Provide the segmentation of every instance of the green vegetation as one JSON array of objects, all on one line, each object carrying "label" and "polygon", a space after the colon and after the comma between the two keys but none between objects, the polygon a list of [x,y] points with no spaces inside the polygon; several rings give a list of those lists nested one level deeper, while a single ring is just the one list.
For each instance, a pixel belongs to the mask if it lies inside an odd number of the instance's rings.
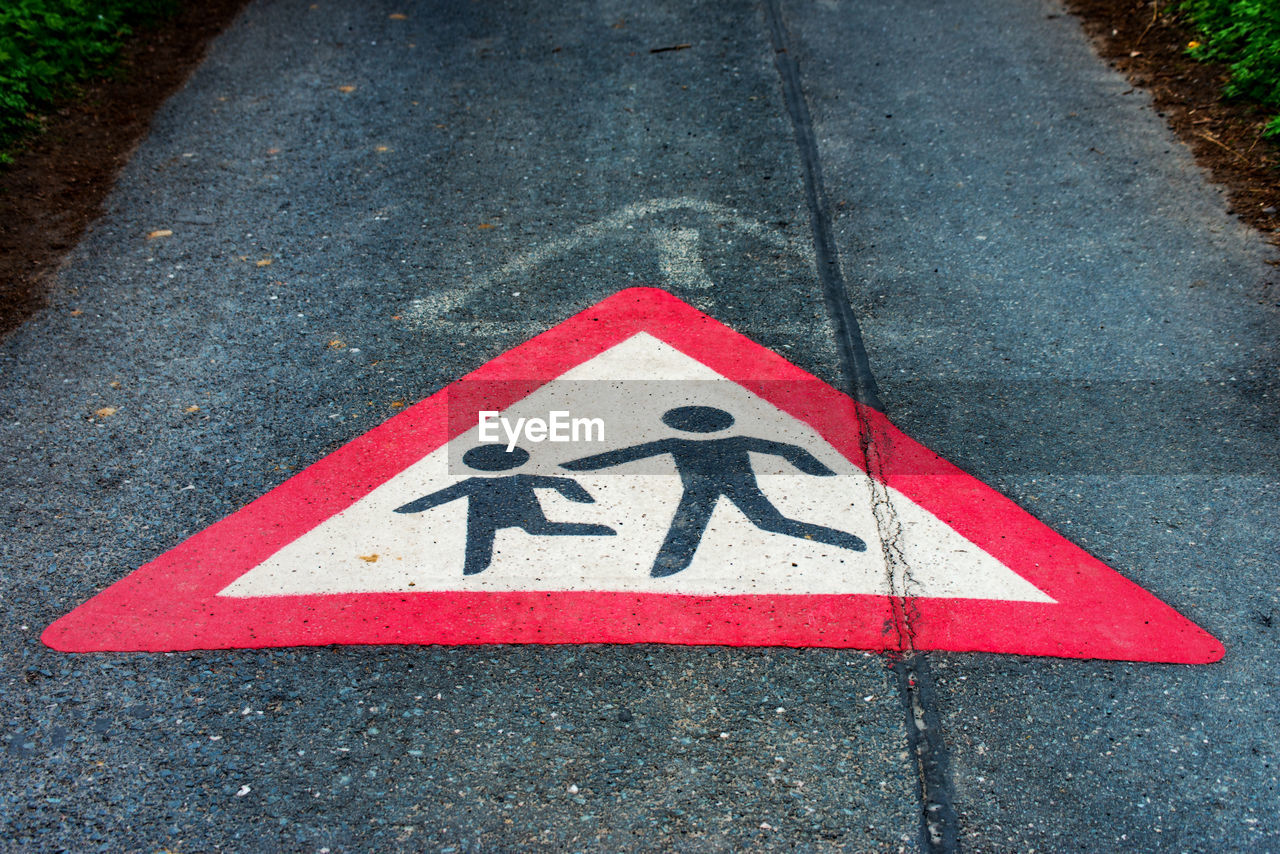
[{"label": "green vegetation", "polygon": [[[1181,7],[1201,34],[1203,41],[1191,42],[1190,51],[1195,58],[1221,62],[1229,65],[1231,76],[1224,93],[1228,96],[1252,99],[1269,107],[1280,108],[1280,0],[1182,0]],[[1280,136],[1280,114],[1268,123],[1266,133],[1270,136]]]},{"label": "green vegetation", "polygon": [[10,161],[12,148],[24,135],[38,127],[38,115],[74,91],[75,85],[110,69],[123,41],[136,28],[176,11],[178,0],[0,0],[0,163]]}]

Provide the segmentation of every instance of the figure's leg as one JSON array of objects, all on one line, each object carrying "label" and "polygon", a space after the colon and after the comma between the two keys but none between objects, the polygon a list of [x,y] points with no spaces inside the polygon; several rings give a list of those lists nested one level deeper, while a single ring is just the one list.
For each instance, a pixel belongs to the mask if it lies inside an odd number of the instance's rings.
[{"label": "figure's leg", "polygon": [[672,575],[686,569],[691,563],[697,548],[709,522],[720,493],[715,491],[691,490],[687,489],[681,499],[668,532],[651,570],[651,577],[663,577]]},{"label": "figure's leg", "polygon": [[496,529],[490,521],[477,513],[469,513],[467,522],[466,553],[463,572],[465,576],[477,574],[489,567],[492,561],[494,542]]},{"label": "figure's leg", "polygon": [[819,542],[855,551],[865,551],[866,545],[862,539],[852,534],[818,525],[790,519],[784,516],[773,506],[755,484],[748,486],[742,485],[728,493],[735,505],[758,527],[766,531]]}]

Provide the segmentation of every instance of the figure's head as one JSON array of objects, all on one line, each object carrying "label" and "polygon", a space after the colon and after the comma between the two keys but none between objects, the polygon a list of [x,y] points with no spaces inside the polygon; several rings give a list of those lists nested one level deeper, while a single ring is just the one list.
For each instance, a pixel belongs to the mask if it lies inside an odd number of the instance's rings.
[{"label": "figure's head", "polygon": [[509,452],[503,444],[488,444],[475,447],[465,452],[462,458],[463,463],[470,468],[481,471],[501,471],[517,468],[529,460],[529,453],[522,448],[516,447]]},{"label": "figure's head", "polygon": [[702,406],[686,406],[670,409],[664,413],[661,420],[668,426],[685,432],[708,433],[723,430],[733,425],[734,419],[730,413],[714,407]]}]

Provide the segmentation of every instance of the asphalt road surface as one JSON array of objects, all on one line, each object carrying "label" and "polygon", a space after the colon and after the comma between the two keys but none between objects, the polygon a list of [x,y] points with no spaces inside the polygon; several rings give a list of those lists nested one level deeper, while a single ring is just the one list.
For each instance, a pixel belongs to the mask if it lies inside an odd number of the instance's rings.
[{"label": "asphalt road surface", "polygon": [[[1143,97],[1093,55],[1076,22],[1052,2],[513,3],[263,2],[250,5],[161,112],[96,223],[62,269],[48,306],[0,344],[3,639],[2,848],[14,850],[548,850],[1279,851],[1277,621],[1280,617],[1275,267],[1258,235],[1237,222]],[[1227,654],[1217,664],[1181,665],[948,652],[893,656],[848,649],[656,645],[341,646],[158,653],[61,654],[40,643],[42,630],[101,590],[444,385],[625,287],[657,285],[883,413],[907,434],[987,483],[1221,640]]]}]

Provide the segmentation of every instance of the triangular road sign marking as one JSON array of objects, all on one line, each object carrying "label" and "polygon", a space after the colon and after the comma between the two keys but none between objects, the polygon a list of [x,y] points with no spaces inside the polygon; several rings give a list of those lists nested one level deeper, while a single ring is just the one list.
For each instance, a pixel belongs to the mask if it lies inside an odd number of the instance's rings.
[{"label": "triangular road sign marking", "polygon": [[[908,438],[881,416],[662,290],[626,289],[496,359],[323,459],[281,486],[133,573],[45,630],[44,642],[63,651],[149,651],[351,643],[650,642],[931,649],[1194,663],[1215,661],[1224,653],[1217,640],[1001,496]],[[505,518],[483,537],[467,524],[480,487],[492,489],[508,472],[467,466],[465,452],[481,445],[477,415],[483,409],[512,423],[557,412],[600,416],[608,431],[576,443],[519,441],[528,458],[488,506]],[[677,474],[679,446],[723,455],[708,477],[720,484],[697,511],[698,487]],[[700,513],[707,530],[685,545],[676,569],[658,569],[681,545],[671,545],[673,516],[688,522]],[[730,426],[673,427],[666,417],[675,411],[732,413]],[[876,479],[866,475],[862,441],[869,435],[878,451]],[[746,455],[732,443],[687,443],[744,436]],[[723,474],[747,466],[752,487]],[[471,554],[479,539],[491,543],[490,554]]]}]

